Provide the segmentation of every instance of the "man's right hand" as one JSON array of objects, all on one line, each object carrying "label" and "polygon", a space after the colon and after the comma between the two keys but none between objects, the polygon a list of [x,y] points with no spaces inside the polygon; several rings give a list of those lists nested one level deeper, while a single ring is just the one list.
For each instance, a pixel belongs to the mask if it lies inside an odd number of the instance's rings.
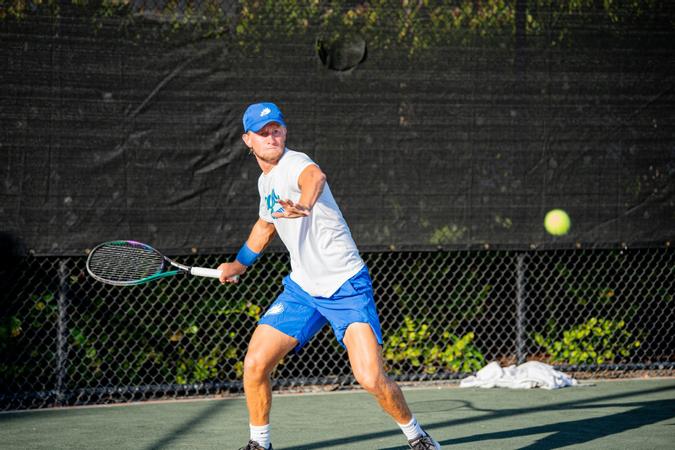
[{"label": "man's right hand", "polygon": [[237,261],[233,261],[235,262],[223,263],[218,266],[217,270],[221,271],[220,277],[219,279],[222,284],[227,283],[237,283],[239,280],[239,276],[246,272],[247,267],[243,265]]}]

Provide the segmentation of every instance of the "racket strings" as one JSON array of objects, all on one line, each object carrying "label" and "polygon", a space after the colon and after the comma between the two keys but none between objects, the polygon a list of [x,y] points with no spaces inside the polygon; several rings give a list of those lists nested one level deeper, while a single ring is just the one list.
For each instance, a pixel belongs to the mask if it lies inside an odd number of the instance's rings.
[{"label": "racket strings", "polygon": [[162,256],[151,249],[137,246],[127,243],[123,244],[110,244],[99,247],[91,254],[88,263],[89,268],[92,274],[104,280],[111,282],[127,282],[138,281],[161,272],[164,267],[164,259]]}]

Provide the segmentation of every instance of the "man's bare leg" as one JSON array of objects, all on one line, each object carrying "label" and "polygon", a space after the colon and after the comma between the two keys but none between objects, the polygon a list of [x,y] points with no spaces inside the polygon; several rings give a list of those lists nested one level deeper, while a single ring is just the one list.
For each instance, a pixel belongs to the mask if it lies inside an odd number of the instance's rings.
[{"label": "man's bare leg", "polygon": [[273,369],[284,356],[297,345],[298,341],[268,325],[258,325],[252,336],[244,362],[244,387],[249,416],[249,422],[251,426],[251,439],[259,443],[260,439],[255,439],[255,434],[269,441],[269,419],[272,401],[271,382],[270,375]]},{"label": "man's bare leg", "polygon": [[369,324],[365,323],[352,323],[345,332],[344,343],[348,350],[350,362],[355,378],[365,390],[374,395],[382,409],[387,413],[398,423],[408,423],[412,418],[412,414],[398,385],[389,378],[384,371],[381,348]]},{"label": "man's bare leg", "polygon": [[343,341],[348,350],[349,357],[353,372],[356,379],[362,387],[374,396],[383,410],[391,416],[399,426],[408,439],[410,447],[414,449],[422,448],[426,449],[430,448],[441,449],[440,445],[425,433],[414,418],[398,385],[387,376],[384,370],[381,348],[373,331],[368,323],[352,323],[346,331]]}]

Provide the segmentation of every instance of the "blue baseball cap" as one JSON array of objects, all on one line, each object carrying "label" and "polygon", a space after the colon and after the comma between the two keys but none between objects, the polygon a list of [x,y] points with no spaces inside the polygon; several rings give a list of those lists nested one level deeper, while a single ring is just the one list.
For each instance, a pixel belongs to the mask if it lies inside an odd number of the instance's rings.
[{"label": "blue baseball cap", "polygon": [[254,131],[252,132],[257,132],[270,122],[276,122],[285,127],[286,125],[281,111],[274,103],[264,102],[250,105],[246,110],[243,116],[243,124],[245,132]]}]

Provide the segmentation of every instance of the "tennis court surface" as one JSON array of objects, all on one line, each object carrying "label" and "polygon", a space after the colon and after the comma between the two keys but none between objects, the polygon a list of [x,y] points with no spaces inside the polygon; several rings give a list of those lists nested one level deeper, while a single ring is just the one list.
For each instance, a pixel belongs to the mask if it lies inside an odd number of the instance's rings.
[{"label": "tennis court surface", "polygon": [[[675,379],[642,379],[636,380],[586,382],[583,386],[552,391],[538,390],[520,391],[501,389],[462,389],[452,386],[405,389],[405,394],[420,421],[445,448],[538,449],[567,448],[624,449],[671,449],[675,440]],[[129,449],[237,449],[249,439],[244,398],[130,404],[110,407],[95,407],[0,413],[0,447],[10,449],[120,448]],[[399,449],[407,448],[400,432],[369,395],[361,391],[322,394],[276,395],[272,412],[273,442],[275,450],[304,449]]]}]

